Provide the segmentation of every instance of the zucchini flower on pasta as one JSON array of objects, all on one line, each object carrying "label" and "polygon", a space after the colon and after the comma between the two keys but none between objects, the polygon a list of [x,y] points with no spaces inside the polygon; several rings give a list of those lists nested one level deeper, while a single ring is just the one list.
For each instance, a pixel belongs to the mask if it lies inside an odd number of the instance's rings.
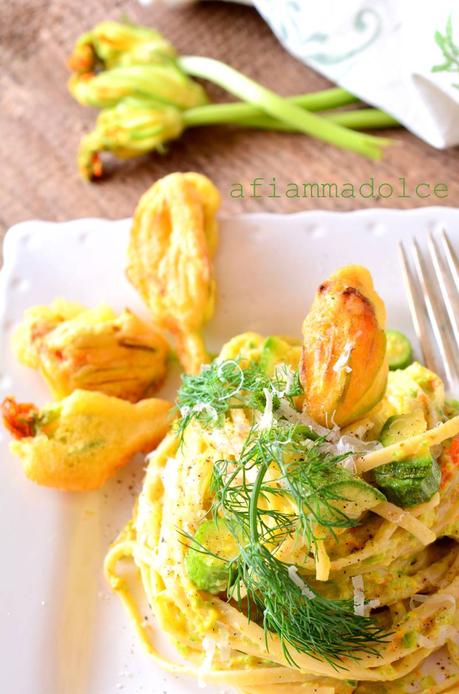
[{"label": "zucchini flower on pasta", "polygon": [[142,197],[135,212],[128,252],[127,276],[151,310],[154,322],[175,336],[180,359],[186,371],[190,373],[198,372],[202,363],[209,361],[201,333],[203,325],[212,316],[214,307],[215,285],[212,258],[217,244],[217,226],[216,215],[220,202],[219,192],[209,179],[197,173],[174,173],[157,181]]},{"label": "zucchini flower on pasta", "polygon": [[311,309],[303,324],[304,343],[301,364],[301,375],[305,396],[305,409],[314,420],[325,426],[345,426],[357,420],[379,403],[386,389],[388,373],[388,364],[386,352],[385,319],[386,314],[384,304],[374,288],[370,273],[363,267],[350,265],[339,270],[320,285]]},{"label": "zucchini flower on pasta", "polygon": [[184,74],[173,61],[167,61],[166,63],[121,67],[98,73],[90,72],[75,74],[69,80],[69,91],[80,104],[101,108],[112,107],[127,97],[151,98],[163,103],[185,109],[205,105],[208,101],[205,90],[196,82]]},{"label": "zucchini flower on pasta", "polygon": [[166,374],[168,343],[155,329],[126,309],[118,316],[106,305],[91,309],[62,300],[56,300],[49,306],[35,306],[27,311],[24,319],[14,334],[13,347],[19,361],[41,373],[55,398],[61,399],[78,389],[96,391],[134,402],[150,396],[161,384]]},{"label": "zucchini flower on pasta", "polygon": [[169,58],[175,57],[176,53],[174,46],[158,32],[152,29],[125,22],[105,21],[98,24],[90,31],[82,35],[78,40],[68,61],[70,68],[76,72],[81,73],[92,71],[96,68],[109,69],[116,66],[121,66],[149,64]]},{"label": "zucchini flower on pasta", "polygon": [[162,151],[166,143],[177,138],[182,134],[184,127],[180,111],[176,108],[148,100],[130,98],[118,103],[115,107],[102,111],[97,118],[95,129],[83,137],[81,141],[78,155],[78,166],[81,176],[86,179],[93,179],[102,176],[103,168],[99,153],[107,150],[120,159],[129,159],[155,150]]}]

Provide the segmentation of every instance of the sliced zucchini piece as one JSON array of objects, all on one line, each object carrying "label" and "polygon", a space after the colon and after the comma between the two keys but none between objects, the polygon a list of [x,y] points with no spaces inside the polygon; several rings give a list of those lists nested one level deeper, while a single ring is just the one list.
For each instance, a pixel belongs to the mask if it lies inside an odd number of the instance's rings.
[{"label": "sliced zucchini piece", "polygon": [[[339,515],[335,511],[341,512],[349,518],[356,519],[379,503],[385,500],[385,496],[375,487],[355,476],[340,465],[336,465],[331,468],[315,474],[312,480],[311,493],[310,498],[307,492],[310,490],[305,490],[308,503],[316,514],[332,524]],[[323,500],[326,499],[326,506]]]},{"label": "sliced zucchini piece", "polygon": [[385,494],[389,500],[399,506],[410,507],[427,501],[439,490],[441,475],[440,466],[427,450],[424,454],[402,461],[394,462],[376,469],[375,474],[375,480],[378,486]]},{"label": "sliced zucchini piece", "polygon": [[[228,585],[229,571],[228,561],[236,557],[238,553],[238,546],[236,540],[223,521],[219,520],[209,519],[203,521],[198,528],[194,537],[195,543],[190,545],[186,557],[186,568],[189,578],[195,585],[199,589],[215,594],[225,591]],[[205,553],[206,549],[213,554]]]},{"label": "sliced zucchini piece", "polygon": [[[429,448],[425,447],[417,455],[408,457],[403,460],[392,462],[375,469],[374,478],[377,485],[393,503],[404,507],[413,506],[428,500],[439,490],[441,472],[438,464],[431,454]],[[426,430],[426,424],[424,416],[420,410],[411,414],[401,415],[389,418],[382,429],[380,440],[384,446],[388,446],[415,435],[422,433]]]},{"label": "sliced zucchini piece", "polygon": [[401,332],[397,330],[386,330],[386,347],[389,366],[389,370],[394,370],[403,369],[410,365],[413,359],[413,353],[412,346],[408,338]]},{"label": "sliced zucchini piece", "polygon": [[385,422],[380,435],[380,441],[385,447],[393,444],[405,439],[425,432],[427,427],[424,415],[421,409],[409,414],[392,416]]},{"label": "sliced zucchini piece", "polygon": [[378,504],[386,500],[385,495],[375,487],[358,478],[345,481],[333,485],[332,489],[338,498],[330,502],[335,508],[341,511],[348,517],[353,519],[357,519],[365,512],[369,510]]}]

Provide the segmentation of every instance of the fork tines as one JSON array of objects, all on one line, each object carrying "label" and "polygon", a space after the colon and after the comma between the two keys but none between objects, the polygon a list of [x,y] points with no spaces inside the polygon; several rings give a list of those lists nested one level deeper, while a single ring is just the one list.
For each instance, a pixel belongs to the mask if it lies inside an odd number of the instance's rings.
[{"label": "fork tines", "polygon": [[[426,366],[443,376],[447,389],[455,395],[459,395],[459,277],[458,262],[446,232],[443,230],[436,238],[430,233],[427,240],[427,255],[421,252],[418,242],[414,239],[407,245],[408,253],[400,241],[399,247],[403,276],[408,296],[409,305],[416,333],[419,341]],[[410,254],[412,259],[411,264],[407,261]]]}]

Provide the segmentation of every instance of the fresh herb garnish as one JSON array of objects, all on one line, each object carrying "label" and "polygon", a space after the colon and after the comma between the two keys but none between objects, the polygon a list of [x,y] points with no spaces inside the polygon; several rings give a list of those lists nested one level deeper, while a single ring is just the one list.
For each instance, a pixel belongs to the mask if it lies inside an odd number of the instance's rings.
[{"label": "fresh herb garnish", "polygon": [[[178,426],[182,436],[191,420],[196,420],[205,428],[223,425],[225,415],[232,408],[252,409],[251,429],[238,457],[214,461],[211,491],[215,497],[210,512],[220,522],[224,522],[236,541],[238,555],[232,560],[221,558],[228,566],[228,597],[240,603],[247,598],[249,620],[253,609],[262,612],[266,644],[268,651],[270,634],[278,634],[287,663],[296,665],[291,649],[326,661],[340,669],[343,657],[358,659],[354,652],[377,654],[376,645],[386,639],[386,631],[371,619],[355,614],[352,600],[332,600],[320,595],[301,579],[293,580],[291,573],[297,568],[280,560],[277,555],[284,541],[296,535],[303,539],[305,555],[316,551],[318,543],[336,528],[353,527],[359,522],[345,513],[343,503],[348,500],[336,491],[344,480],[352,483],[355,476],[338,464],[350,454],[332,455],[325,443],[308,425],[287,419],[284,403],[289,407],[287,414],[293,414],[293,398],[301,392],[298,376],[282,364],[271,379],[255,362],[244,368],[236,360],[210,364],[197,376],[185,376],[177,400],[182,417]],[[219,557],[186,533],[181,533],[190,543],[190,549]]]},{"label": "fresh herb garnish", "polygon": [[296,512],[287,514],[268,507],[259,510],[259,520],[263,528],[265,541],[272,542],[275,536],[278,542],[286,534],[301,533],[310,547],[315,543],[314,527],[319,524],[322,528],[353,527],[357,522],[349,517],[333,502],[345,500],[337,493],[333,482],[337,472],[352,479],[352,475],[337,465],[350,454],[334,456],[321,450],[323,439],[311,441],[309,428],[299,424],[292,424],[279,419],[269,429],[260,431],[256,425],[251,430],[237,462],[224,460],[217,461],[214,465],[212,488],[215,496],[214,513],[221,512],[225,515],[239,516],[242,522],[253,487],[248,478],[251,470],[274,463],[278,472],[278,477],[262,485],[261,496],[265,498],[274,495],[288,497],[296,508]]},{"label": "fresh herb garnish", "polygon": [[[331,527],[349,527],[356,523],[333,507],[333,500],[339,497],[328,489],[324,481],[332,466],[336,466],[343,456],[335,457],[319,452],[321,441],[303,447],[302,460],[298,456],[300,431],[295,424],[263,432],[258,439],[255,427],[238,462],[218,461],[214,466],[213,488],[215,499],[211,512],[226,524],[239,546],[239,555],[230,561],[224,560],[228,565],[228,598],[236,600],[240,605],[246,599],[249,620],[254,607],[263,614],[266,647],[269,652],[269,636],[272,632],[279,637],[286,660],[292,666],[297,666],[290,648],[317,658],[322,658],[336,668],[340,668],[343,657],[358,659],[354,652],[377,654],[376,644],[385,640],[386,632],[371,619],[354,614],[353,600],[333,600],[322,596],[303,580],[293,581],[290,572],[293,566],[277,558],[276,553],[283,540],[297,532],[304,533],[313,544],[315,540],[315,529],[319,521]],[[281,511],[268,504],[270,495],[282,495],[296,501],[295,496],[303,487],[306,491],[305,497],[300,499],[297,510]],[[278,477],[266,479],[274,461],[277,465],[282,459]],[[193,550],[206,553],[206,548],[197,544],[192,536],[186,535]],[[296,455],[295,464],[288,462],[293,450]]]},{"label": "fresh herb garnish", "polygon": [[279,397],[284,397],[290,401],[302,392],[298,372],[292,372],[287,366],[279,368],[273,378],[269,377],[256,362],[243,369],[237,360],[216,361],[204,366],[198,375],[184,375],[177,399],[177,406],[181,415],[178,426],[181,435],[189,423],[194,419],[207,428],[214,426],[221,427],[226,413],[233,408],[246,408],[262,411],[266,403],[266,390],[274,396],[274,407],[278,404]]},{"label": "fresh herb garnish", "polygon": [[305,583],[303,588],[293,581],[289,573],[289,565],[281,561],[266,547],[263,527],[260,521],[259,499],[263,492],[264,479],[269,466],[265,463],[260,466],[250,497],[248,509],[249,532],[247,546],[241,546],[240,556],[232,562],[230,574],[235,576],[228,595],[239,600],[243,589],[250,601],[263,612],[266,647],[269,651],[269,633],[278,634],[286,661],[292,666],[297,666],[289,648],[293,646],[298,652],[307,654],[315,658],[322,658],[338,669],[343,657],[358,659],[352,652],[356,650],[365,653],[378,654],[374,644],[384,641],[385,630],[369,618],[354,615],[352,600],[331,600],[320,595]]}]

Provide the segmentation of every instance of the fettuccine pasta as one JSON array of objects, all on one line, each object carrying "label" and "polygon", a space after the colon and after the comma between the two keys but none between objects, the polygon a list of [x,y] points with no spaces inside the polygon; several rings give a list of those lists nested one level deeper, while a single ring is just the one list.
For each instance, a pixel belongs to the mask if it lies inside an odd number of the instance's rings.
[{"label": "fettuccine pasta", "polygon": [[[365,411],[350,401],[341,411],[342,427],[317,422],[309,415],[306,397],[295,367],[303,365],[301,346],[297,340],[246,333],[225,345],[219,357],[198,375],[186,377],[178,396],[179,419],[149,460],[145,480],[132,517],[108,553],[104,567],[110,584],[126,604],[140,637],[154,659],[169,672],[195,675],[203,683],[231,685],[246,694],[378,694],[455,692],[459,686],[459,521],[459,472],[450,442],[459,432],[459,419],[446,412],[441,380],[419,364],[389,375],[383,396]],[[158,648],[158,631],[165,632],[178,652],[173,660]],[[363,410],[349,423],[349,411]],[[392,437],[396,428],[398,441],[390,444],[388,431]],[[354,385],[360,404],[366,398]]]}]

